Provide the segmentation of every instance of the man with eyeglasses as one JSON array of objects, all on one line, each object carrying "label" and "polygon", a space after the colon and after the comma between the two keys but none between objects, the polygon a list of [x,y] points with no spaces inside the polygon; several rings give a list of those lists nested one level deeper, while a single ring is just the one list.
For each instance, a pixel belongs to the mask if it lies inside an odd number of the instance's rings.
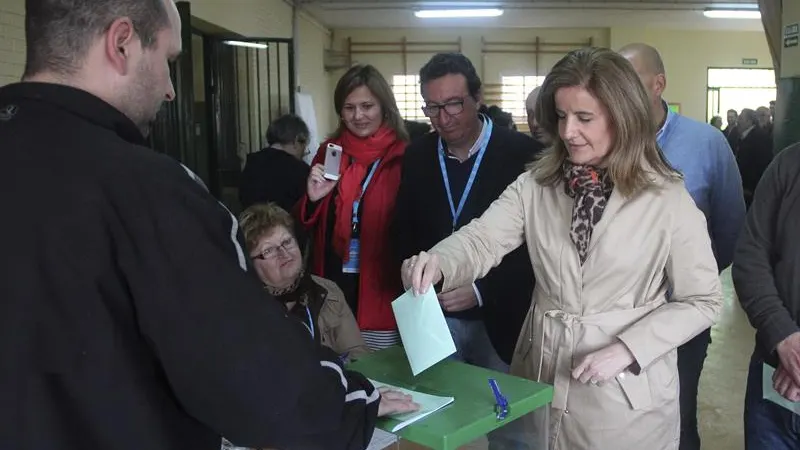
[{"label": "man with eyeglasses", "polygon": [[[504,127],[495,126],[490,119],[478,112],[482,101],[481,82],[472,63],[461,53],[436,54],[420,71],[421,92],[425,103],[423,110],[436,131],[414,141],[406,151],[396,207],[395,228],[398,256],[402,260],[432,247],[438,242],[483,213],[522,172],[542,146],[531,137]],[[438,295],[457,348],[457,358],[472,364],[500,371],[507,371],[530,300],[534,282],[530,260],[522,248],[506,256],[502,264],[474,284]]]}]

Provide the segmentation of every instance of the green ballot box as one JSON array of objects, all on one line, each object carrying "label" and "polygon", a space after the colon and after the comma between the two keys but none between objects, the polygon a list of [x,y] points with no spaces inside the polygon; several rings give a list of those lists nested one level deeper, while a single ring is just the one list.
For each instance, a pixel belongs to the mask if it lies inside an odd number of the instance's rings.
[{"label": "green ballot box", "polygon": [[[445,397],[454,397],[454,402],[427,417],[404,428],[396,433],[400,438],[435,450],[453,450],[538,409],[543,407],[547,412],[553,395],[552,386],[539,383],[451,360],[442,361],[414,378],[411,372],[408,360],[402,347],[392,347],[362,357],[348,365],[348,369],[360,372],[371,379],[413,391]],[[496,398],[487,380],[494,378],[509,404],[509,413],[505,420],[498,420],[495,411]],[[399,422],[390,418],[378,420],[378,428],[391,432]]]}]

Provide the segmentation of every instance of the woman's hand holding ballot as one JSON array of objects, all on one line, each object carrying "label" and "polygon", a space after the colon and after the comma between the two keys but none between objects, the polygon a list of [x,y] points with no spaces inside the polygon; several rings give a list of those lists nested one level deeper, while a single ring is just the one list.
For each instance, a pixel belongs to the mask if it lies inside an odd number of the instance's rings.
[{"label": "woman's hand holding ballot", "polygon": [[412,257],[404,261],[401,268],[402,278],[405,289],[413,288],[413,295],[419,295],[428,291],[432,285],[438,283],[444,277],[440,268],[438,256],[434,254],[429,254],[423,251],[418,255]]}]

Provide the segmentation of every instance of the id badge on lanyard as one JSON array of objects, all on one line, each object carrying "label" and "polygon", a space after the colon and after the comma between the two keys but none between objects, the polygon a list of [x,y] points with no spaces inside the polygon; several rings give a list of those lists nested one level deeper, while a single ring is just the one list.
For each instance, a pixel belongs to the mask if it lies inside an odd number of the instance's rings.
[{"label": "id badge on lanyard", "polygon": [[343,263],[342,272],[350,274],[356,274],[360,273],[360,235],[358,214],[361,202],[368,186],[371,181],[380,162],[379,158],[372,166],[362,186],[361,192],[357,200],[353,202],[352,223],[352,233],[348,250],[348,259]]}]

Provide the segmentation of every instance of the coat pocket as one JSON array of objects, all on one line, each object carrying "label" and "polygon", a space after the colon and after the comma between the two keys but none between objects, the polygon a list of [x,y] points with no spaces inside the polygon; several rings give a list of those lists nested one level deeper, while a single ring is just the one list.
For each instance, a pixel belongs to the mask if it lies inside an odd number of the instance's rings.
[{"label": "coat pocket", "polygon": [[626,371],[616,376],[615,379],[623,391],[630,406],[633,410],[644,410],[649,408],[652,403],[652,397],[650,388],[650,384],[647,372],[643,372],[638,375],[634,375]]}]

